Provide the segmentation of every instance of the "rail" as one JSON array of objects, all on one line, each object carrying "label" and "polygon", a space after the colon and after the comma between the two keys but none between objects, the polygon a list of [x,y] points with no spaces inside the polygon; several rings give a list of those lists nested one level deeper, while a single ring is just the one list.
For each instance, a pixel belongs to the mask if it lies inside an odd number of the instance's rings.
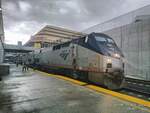
[{"label": "rail", "polygon": [[126,83],[126,87],[123,89],[131,91],[136,92],[149,98],[150,98],[150,81],[144,80],[135,79],[131,78],[127,78],[125,79]]}]

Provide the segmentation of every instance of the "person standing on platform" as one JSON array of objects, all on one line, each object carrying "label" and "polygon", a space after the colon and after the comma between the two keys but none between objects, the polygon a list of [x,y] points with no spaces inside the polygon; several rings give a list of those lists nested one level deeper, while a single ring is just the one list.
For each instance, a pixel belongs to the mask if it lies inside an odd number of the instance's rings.
[{"label": "person standing on platform", "polygon": [[28,65],[29,67],[29,61],[27,61],[26,64],[26,71],[30,70],[29,69]]},{"label": "person standing on platform", "polygon": [[26,64],[27,63],[23,62],[22,69],[23,72],[26,71]]}]

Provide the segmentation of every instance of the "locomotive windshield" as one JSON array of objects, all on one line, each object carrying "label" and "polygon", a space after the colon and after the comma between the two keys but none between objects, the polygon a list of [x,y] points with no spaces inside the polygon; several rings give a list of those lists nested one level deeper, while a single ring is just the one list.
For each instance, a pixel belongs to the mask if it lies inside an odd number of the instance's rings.
[{"label": "locomotive windshield", "polygon": [[98,42],[103,44],[107,42],[107,39],[103,37],[95,36],[96,41],[98,41]]},{"label": "locomotive windshield", "polygon": [[115,43],[111,38],[107,38],[99,36],[95,36],[96,41],[100,42],[98,43],[107,44],[115,44]]},{"label": "locomotive windshield", "polygon": [[95,34],[95,39],[99,48],[100,48],[100,51],[104,54],[110,56],[114,56],[114,54],[120,54],[118,55],[123,56],[123,54],[121,52],[112,38],[106,36],[96,35]]}]

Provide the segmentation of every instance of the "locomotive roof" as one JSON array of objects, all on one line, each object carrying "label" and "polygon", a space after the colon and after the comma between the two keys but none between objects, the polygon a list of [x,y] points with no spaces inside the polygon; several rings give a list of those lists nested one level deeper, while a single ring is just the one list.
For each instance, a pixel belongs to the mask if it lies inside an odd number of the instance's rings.
[{"label": "locomotive roof", "polygon": [[73,39],[69,41],[68,41],[58,44],[55,45],[53,46],[62,45],[66,43],[69,43],[74,42],[86,37],[87,36],[95,35],[104,36],[102,37],[113,39],[111,37],[103,33],[97,33],[93,32],[93,33],[88,34],[80,36],[80,37]]}]

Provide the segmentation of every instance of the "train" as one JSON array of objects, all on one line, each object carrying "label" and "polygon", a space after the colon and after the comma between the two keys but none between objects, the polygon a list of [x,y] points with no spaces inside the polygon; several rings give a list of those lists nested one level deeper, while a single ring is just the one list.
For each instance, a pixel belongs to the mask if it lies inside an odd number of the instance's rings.
[{"label": "train", "polygon": [[122,52],[118,47],[113,39],[109,36],[105,34],[101,33],[96,33],[92,32],[94,33],[87,34],[83,36],[76,38],[66,42],[55,45],[50,48],[42,49],[37,50],[27,54],[24,58],[27,63],[32,67],[36,67],[43,70],[48,70],[57,74],[64,74],[69,76],[75,79],[87,80],[93,83],[105,86],[109,89],[114,90],[120,89],[123,87],[124,79],[124,56]]}]

